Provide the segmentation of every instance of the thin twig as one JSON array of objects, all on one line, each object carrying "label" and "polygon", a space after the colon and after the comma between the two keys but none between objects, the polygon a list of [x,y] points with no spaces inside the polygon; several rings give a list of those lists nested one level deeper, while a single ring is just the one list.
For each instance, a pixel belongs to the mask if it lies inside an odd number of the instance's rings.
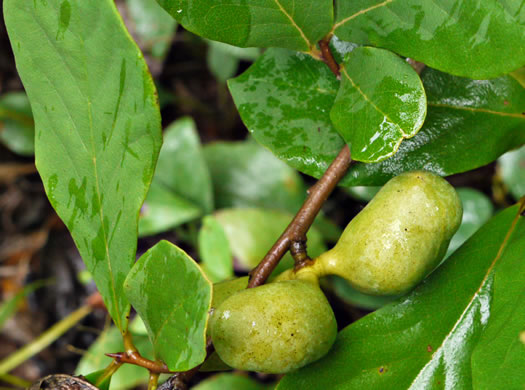
[{"label": "thin twig", "polygon": [[252,271],[249,283],[247,288],[252,288],[263,284],[289,248],[293,241],[303,241],[315,218],[326,200],[337,184],[345,175],[352,161],[350,151],[347,145],[345,145],[320,179],[309,191],[309,195],[301,208],[281,236],[266,255],[256,268]]}]

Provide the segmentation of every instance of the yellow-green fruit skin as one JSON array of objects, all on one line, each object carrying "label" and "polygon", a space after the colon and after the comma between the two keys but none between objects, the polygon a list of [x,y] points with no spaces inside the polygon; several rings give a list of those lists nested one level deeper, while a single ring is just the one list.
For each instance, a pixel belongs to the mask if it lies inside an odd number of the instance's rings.
[{"label": "yellow-green fruit skin", "polygon": [[314,267],[321,274],[334,274],[343,277],[355,288],[365,293],[377,295],[396,295],[409,291],[436,267],[446,252],[450,240],[459,227],[462,216],[461,202],[454,188],[444,179],[434,174],[423,171],[415,171],[402,174],[390,180],[376,195],[372,200],[348,225],[334,248],[319,257]]},{"label": "yellow-green fruit skin", "polygon": [[317,284],[309,281],[290,280],[268,284],[236,293],[222,303],[213,313],[210,324],[212,340],[218,354],[225,363],[237,369],[277,374],[290,372],[318,359],[326,354],[335,340],[337,332],[337,325],[331,307]]}]

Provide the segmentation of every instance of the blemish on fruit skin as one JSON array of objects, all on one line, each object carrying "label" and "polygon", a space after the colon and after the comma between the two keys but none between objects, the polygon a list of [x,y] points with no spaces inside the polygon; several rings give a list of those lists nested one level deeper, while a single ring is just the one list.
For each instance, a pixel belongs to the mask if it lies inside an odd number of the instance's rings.
[{"label": "blemish on fruit skin", "polygon": [[427,352],[431,353],[432,351],[433,353],[433,349],[431,345],[429,345],[431,344],[427,345]]},{"label": "blemish on fruit skin", "polygon": [[386,368],[382,367],[379,367],[378,371],[380,375],[381,374],[382,374],[386,372]]}]

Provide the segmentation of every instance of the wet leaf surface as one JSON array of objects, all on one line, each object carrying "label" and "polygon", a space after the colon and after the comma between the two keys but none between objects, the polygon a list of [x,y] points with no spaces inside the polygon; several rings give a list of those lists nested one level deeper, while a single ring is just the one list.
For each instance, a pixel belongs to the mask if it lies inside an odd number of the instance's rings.
[{"label": "wet leaf surface", "polygon": [[164,361],[171,371],[183,371],[188,370],[203,362],[206,354],[206,341],[205,334],[211,302],[212,284],[206,277],[196,262],[192,259],[182,250],[167,241],[163,240],[146,252],[136,263],[126,279],[125,284],[125,290],[127,297],[145,324],[149,337],[154,349],[155,357]]},{"label": "wet leaf surface", "polygon": [[369,47],[360,47],[347,54],[341,70],[341,85],[330,114],[331,119],[339,133],[348,144],[354,160],[371,163],[385,160],[396,153],[402,141],[417,134],[423,123],[426,113],[426,97],[420,78],[410,65],[394,54],[388,51]]},{"label": "wet leaf surface", "polygon": [[[504,153],[525,143],[525,90],[515,76],[506,76],[489,80],[474,80],[452,76],[428,68],[421,74],[428,101],[427,115],[424,125],[417,135],[403,142],[394,156],[382,162],[371,164],[354,164],[340,184],[344,186],[362,185],[373,186],[381,185],[401,172],[423,169],[445,176],[470,170],[492,162]],[[276,49],[269,49],[244,73],[228,83],[236,105],[243,121],[258,142],[269,149],[278,157],[300,171],[319,178],[345,143],[332,126],[329,116],[338,88],[338,82],[324,64],[304,55]]]}]

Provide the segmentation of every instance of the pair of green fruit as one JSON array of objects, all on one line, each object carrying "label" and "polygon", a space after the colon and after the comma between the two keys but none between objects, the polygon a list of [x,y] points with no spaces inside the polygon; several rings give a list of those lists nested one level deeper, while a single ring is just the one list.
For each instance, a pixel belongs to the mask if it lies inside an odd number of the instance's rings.
[{"label": "pair of green fruit", "polygon": [[317,257],[312,264],[297,270],[284,271],[274,282],[251,289],[246,289],[247,277],[218,284],[214,287],[213,313],[210,322],[210,334],[218,355],[228,365],[238,369],[271,373],[286,373],[317,360],[328,352],[336,338],[337,324],[331,308],[319,286],[318,279],[326,275],[337,275],[344,278],[355,288],[365,293],[377,295],[397,295],[409,291],[436,267],[446,252],[450,240],[460,225],[462,214],[461,202],[454,188],[445,179],[428,172],[416,171],[399,175],[388,182],[373,199],[348,225],[334,248]]}]

